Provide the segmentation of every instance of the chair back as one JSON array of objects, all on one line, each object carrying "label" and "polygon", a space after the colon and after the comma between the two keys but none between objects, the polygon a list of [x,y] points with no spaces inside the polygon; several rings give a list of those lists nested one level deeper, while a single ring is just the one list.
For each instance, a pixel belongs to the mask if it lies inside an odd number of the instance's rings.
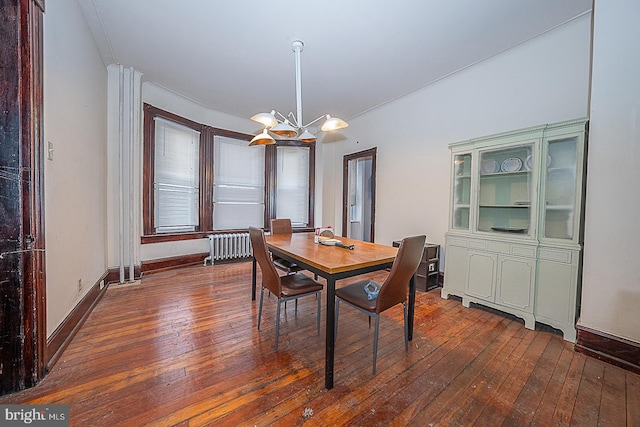
[{"label": "chair back", "polygon": [[422,256],[426,239],[426,235],[421,235],[404,238],[401,243],[396,257],[387,278],[380,289],[377,299],[376,306],[376,313],[380,313],[385,310],[402,302],[406,301],[409,281],[418,269]]},{"label": "chair back", "polygon": [[293,231],[291,221],[289,218],[282,218],[278,219],[271,219],[271,234],[292,234]]},{"label": "chair back", "polygon": [[281,285],[280,278],[269,254],[263,230],[255,227],[249,227],[249,231],[251,243],[253,250],[253,255],[261,269],[262,277],[262,285],[279,298],[281,294]]}]

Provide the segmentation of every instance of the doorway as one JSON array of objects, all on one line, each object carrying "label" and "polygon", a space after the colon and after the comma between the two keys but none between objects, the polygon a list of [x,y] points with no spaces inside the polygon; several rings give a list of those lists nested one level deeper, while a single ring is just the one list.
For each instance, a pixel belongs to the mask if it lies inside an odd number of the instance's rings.
[{"label": "doorway", "polygon": [[364,151],[344,156],[343,165],[343,214],[342,233],[343,237],[372,242],[374,241],[375,218],[375,207],[376,157],[377,147]]}]

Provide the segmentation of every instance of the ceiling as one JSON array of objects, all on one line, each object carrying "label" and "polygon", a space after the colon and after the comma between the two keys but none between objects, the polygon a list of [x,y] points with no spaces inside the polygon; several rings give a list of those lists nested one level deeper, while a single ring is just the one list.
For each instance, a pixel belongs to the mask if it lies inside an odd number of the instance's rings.
[{"label": "ceiling", "polygon": [[328,0],[320,2],[288,0],[78,0],[105,64],[120,63],[143,72],[143,80],[151,81],[215,110],[243,117],[275,109],[285,114],[296,109],[294,54],[290,46],[295,39],[305,43],[301,59],[303,120],[305,124],[326,113],[348,120],[524,42],[590,11],[591,0]]}]

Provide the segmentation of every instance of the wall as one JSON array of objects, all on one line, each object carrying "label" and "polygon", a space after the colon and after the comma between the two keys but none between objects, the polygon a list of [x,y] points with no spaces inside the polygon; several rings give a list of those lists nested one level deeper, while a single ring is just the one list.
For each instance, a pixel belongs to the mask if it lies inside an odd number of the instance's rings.
[{"label": "wall", "polygon": [[106,70],[76,0],[56,0],[47,4],[44,20],[44,140],[54,144],[53,159],[45,161],[45,216],[47,307],[47,331],[48,337],[106,271],[106,116],[107,94]]},{"label": "wall", "polygon": [[386,244],[408,235],[425,233],[430,242],[443,244],[448,225],[450,154],[447,143],[525,127],[587,116],[590,49],[590,15],[585,15],[510,50],[447,77],[404,97],[350,120],[350,127],[343,131],[344,141],[334,141],[327,137],[324,142],[325,180],[323,223],[336,225],[341,231],[342,159],[344,155],[378,146],[377,171],[376,242]]},{"label": "wall", "polygon": [[590,131],[585,228],[584,269],[581,325],[640,343],[640,264],[637,256],[638,252],[640,193],[636,187],[640,181],[638,162],[640,158],[640,57],[637,50],[640,45],[640,3],[620,0],[597,0],[594,9],[594,37]]}]

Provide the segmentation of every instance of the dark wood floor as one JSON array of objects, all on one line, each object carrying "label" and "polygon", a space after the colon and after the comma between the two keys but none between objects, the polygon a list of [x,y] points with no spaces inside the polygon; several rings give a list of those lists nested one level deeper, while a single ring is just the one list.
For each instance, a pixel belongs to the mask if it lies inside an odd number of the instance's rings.
[{"label": "dark wood floor", "polygon": [[[475,306],[465,310],[458,300],[441,300],[438,290],[418,293],[414,337],[408,353],[404,352],[401,305],[382,316],[377,375],[371,375],[372,329],[368,328],[367,316],[347,307],[341,307],[336,353],[335,389],[324,389],[324,332],[316,336],[314,296],[300,301],[297,317],[290,302],[282,321],[279,353],[273,353],[275,298],[266,299],[262,331],[256,331],[258,304],[250,299],[251,263],[189,268],[146,276],[139,285],[112,285],[48,376],[34,389],[1,398],[0,403],[70,404],[71,426],[266,425],[378,425],[507,426],[596,425],[611,426],[640,425],[640,376],[573,351],[573,345],[549,330],[527,331],[520,320]],[[370,275],[382,279],[385,273]]]}]

